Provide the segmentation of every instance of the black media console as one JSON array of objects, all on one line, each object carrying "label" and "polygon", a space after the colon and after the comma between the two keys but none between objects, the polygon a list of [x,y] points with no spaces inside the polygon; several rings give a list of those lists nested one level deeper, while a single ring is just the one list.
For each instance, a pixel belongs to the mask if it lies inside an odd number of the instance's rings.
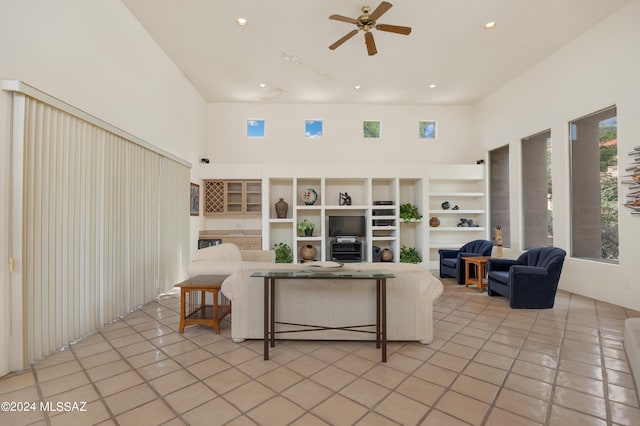
[{"label": "black media console", "polygon": [[362,250],[362,242],[342,242],[332,241],[330,246],[331,248],[331,260],[345,263],[358,262],[362,262],[363,255]]}]

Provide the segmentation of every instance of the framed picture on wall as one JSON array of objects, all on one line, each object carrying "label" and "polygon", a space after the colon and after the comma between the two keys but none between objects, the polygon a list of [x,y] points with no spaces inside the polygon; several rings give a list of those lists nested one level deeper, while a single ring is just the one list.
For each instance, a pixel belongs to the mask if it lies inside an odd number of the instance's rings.
[{"label": "framed picture on wall", "polygon": [[379,139],[381,136],[381,125],[380,121],[363,121],[363,137],[366,138]]},{"label": "framed picture on wall", "polygon": [[190,216],[199,216],[199,185],[194,183],[190,183]]},{"label": "framed picture on wall", "polygon": [[419,121],[419,139],[436,139],[436,121]]},{"label": "framed picture on wall", "polygon": [[305,120],[305,138],[321,138],[323,135],[323,120]]},{"label": "framed picture on wall", "polygon": [[265,119],[249,119],[247,121],[246,132],[247,138],[265,138]]}]

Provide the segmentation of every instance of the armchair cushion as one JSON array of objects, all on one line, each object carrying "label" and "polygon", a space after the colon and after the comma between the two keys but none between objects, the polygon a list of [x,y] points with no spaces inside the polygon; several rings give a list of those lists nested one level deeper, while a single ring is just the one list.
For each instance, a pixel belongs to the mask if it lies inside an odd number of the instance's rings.
[{"label": "armchair cushion", "polygon": [[464,257],[483,256],[491,256],[492,244],[489,240],[474,240],[464,244],[459,250],[443,249],[439,250],[440,260],[440,277],[447,277],[456,278],[457,284],[464,284]]},{"label": "armchair cushion", "polygon": [[549,246],[531,249],[523,254],[516,260],[496,259],[489,259],[487,267],[489,286],[488,292],[490,296],[501,295],[509,298],[510,308],[549,308],[553,307],[559,280],[566,252],[560,248]]}]

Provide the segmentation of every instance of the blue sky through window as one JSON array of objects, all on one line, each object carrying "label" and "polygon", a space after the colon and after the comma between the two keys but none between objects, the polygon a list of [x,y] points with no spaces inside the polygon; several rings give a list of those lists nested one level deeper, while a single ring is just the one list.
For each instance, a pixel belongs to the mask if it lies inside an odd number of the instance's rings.
[{"label": "blue sky through window", "polygon": [[323,120],[305,120],[305,137],[310,138],[319,138],[323,136]]},{"label": "blue sky through window", "polygon": [[261,138],[265,136],[265,120],[247,120],[247,138]]}]

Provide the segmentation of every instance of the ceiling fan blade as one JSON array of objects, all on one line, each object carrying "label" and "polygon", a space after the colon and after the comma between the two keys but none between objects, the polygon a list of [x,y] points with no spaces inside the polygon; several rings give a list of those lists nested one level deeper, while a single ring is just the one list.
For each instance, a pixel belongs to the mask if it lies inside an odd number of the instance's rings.
[{"label": "ceiling fan blade", "polygon": [[329,19],[330,19],[338,21],[345,22],[353,24],[357,24],[358,22],[356,19],[347,17],[345,16],[334,14],[329,17]]},{"label": "ceiling fan blade", "polygon": [[366,48],[367,46],[368,55],[371,56],[376,55],[377,51],[373,35],[371,32],[365,32],[364,39],[365,37]]},{"label": "ceiling fan blade", "polygon": [[380,3],[380,4],[370,15],[370,19],[375,20],[379,18],[390,9],[393,5],[388,2],[384,1]]},{"label": "ceiling fan blade", "polygon": [[381,31],[385,31],[399,34],[408,35],[410,34],[412,30],[411,27],[383,24],[378,24],[375,28]]},{"label": "ceiling fan blade", "polygon": [[330,50],[334,50],[348,40],[354,36],[358,33],[358,32],[359,31],[354,29],[341,38],[331,45],[329,47]]}]

